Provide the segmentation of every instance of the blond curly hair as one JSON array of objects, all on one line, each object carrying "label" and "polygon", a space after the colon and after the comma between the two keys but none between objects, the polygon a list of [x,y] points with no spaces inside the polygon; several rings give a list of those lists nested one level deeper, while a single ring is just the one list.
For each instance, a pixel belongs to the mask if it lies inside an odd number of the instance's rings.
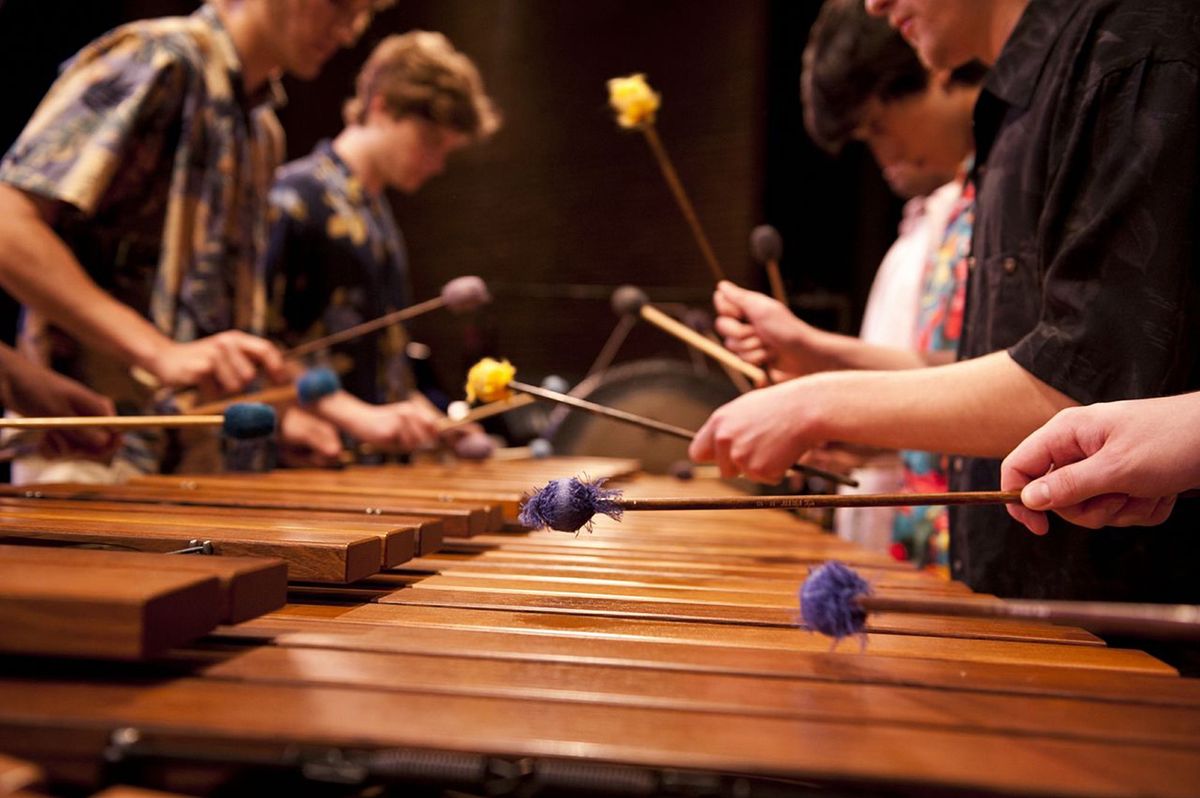
[{"label": "blond curly hair", "polygon": [[475,141],[486,139],[501,126],[500,114],[486,92],[478,69],[467,56],[455,49],[447,37],[440,33],[416,30],[407,33],[388,36],[376,46],[361,69],[356,80],[356,94],[344,104],[343,115],[347,125],[362,124],[375,97],[381,97],[385,109],[396,118],[413,115],[460,132]]}]

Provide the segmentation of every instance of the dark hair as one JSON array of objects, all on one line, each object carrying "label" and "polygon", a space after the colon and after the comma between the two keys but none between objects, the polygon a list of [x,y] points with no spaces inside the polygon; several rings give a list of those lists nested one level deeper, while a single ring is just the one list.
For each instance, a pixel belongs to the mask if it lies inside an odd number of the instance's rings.
[{"label": "dark hair", "polygon": [[801,87],[805,125],[811,137],[824,149],[835,152],[841,148],[858,125],[862,106],[872,97],[887,101],[922,91],[928,86],[929,74],[913,50],[885,20],[868,15],[863,0],[826,0],[811,31],[803,56]]}]

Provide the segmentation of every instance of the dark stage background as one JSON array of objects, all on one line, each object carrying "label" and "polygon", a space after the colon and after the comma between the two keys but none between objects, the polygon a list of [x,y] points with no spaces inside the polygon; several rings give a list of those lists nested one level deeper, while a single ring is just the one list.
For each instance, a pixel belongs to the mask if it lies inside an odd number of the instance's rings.
[{"label": "dark stage background", "polygon": [[[797,88],[801,51],[819,3],[808,0],[403,0],[379,17],[357,48],[336,55],[316,82],[287,82],[291,102],[282,114],[293,158],[340,129],[340,103],[351,90],[354,73],[371,47],[386,34],[418,27],[442,31],[478,63],[507,123],[491,143],[452,158],[450,169],[415,196],[393,198],[399,222],[409,243],[416,297],[427,298],[452,276],[475,273],[489,282],[497,302],[481,314],[464,320],[437,313],[412,326],[413,337],[432,345],[442,381],[453,385],[480,352],[509,356],[529,380],[550,372],[577,379],[587,368],[616,323],[607,303],[614,285],[639,283],[656,302],[709,306],[710,275],[640,133],[619,130],[607,106],[606,79],[640,70],[663,96],[658,128],[725,269],[737,282],[765,290],[766,278],[747,255],[747,235],[754,225],[769,221],[784,234],[783,272],[797,312],[817,325],[855,331],[874,270],[892,237],[898,210],[865,151],[854,147],[835,160],[816,150],[803,131]],[[0,63],[6,78],[0,142],[7,149],[54,76],[58,64],[88,40],[121,22],[142,16],[190,12],[198,4],[184,0],[4,0],[0,5]],[[641,324],[623,347],[619,359],[684,355],[681,346]],[[16,309],[3,306],[4,336],[10,338]]]}]

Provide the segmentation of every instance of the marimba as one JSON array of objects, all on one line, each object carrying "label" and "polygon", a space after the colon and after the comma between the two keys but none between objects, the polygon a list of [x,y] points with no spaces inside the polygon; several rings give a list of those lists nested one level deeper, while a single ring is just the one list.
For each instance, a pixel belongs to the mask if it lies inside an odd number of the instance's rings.
[{"label": "marimba", "polygon": [[[525,532],[511,526],[521,494],[547,480],[578,472],[610,477],[630,495],[715,495],[732,489],[706,479],[688,483],[639,475],[628,460],[574,459],[139,480],[121,487],[53,486],[6,489],[0,499],[0,533],[11,541],[103,543],[160,553],[196,545],[239,558],[182,605],[224,602],[188,622],[191,643],[160,635],[162,646],[146,652],[89,650],[83,635],[74,650],[39,652],[34,641],[0,664],[0,752],[31,763],[50,789],[92,790],[120,782],[191,794],[299,791],[356,795],[365,785],[437,787],[485,794],[758,795],[778,794],[1143,796],[1200,795],[1200,685],[1141,651],[1112,648],[1083,630],[1033,622],[874,615],[863,648],[849,640],[833,651],[828,640],[797,626],[796,589],[811,565],[837,557],[873,580],[879,593],[972,597],[968,590],[833,538],[782,511],[668,512],[630,515],[620,524],[601,518],[591,533]],[[92,551],[21,549],[30,562],[61,554],[61,584]],[[218,557],[101,552],[105,556],[222,562]],[[277,576],[281,562],[289,568],[286,605]],[[135,565],[166,580],[170,567]],[[121,665],[96,659],[143,659]]]}]

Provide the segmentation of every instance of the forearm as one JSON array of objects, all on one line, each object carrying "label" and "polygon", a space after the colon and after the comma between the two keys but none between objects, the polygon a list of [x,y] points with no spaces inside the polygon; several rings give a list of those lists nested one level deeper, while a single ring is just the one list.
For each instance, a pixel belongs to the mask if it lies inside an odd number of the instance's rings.
[{"label": "forearm", "polygon": [[131,308],[119,302],[96,285],[62,241],[48,225],[33,200],[9,186],[0,185],[0,283],[14,297],[74,336],[130,365],[147,366],[169,341],[153,325]]},{"label": "forearm", "polygon": [[828,361],[830,370],[892,370],[921,368],[931,364],[920,354],[911,350],[868,343],[858,338],[809,328],[812,334],[812,348]]},{"label": "forearm", "polygon": [[321,398],[308,408],[314,414],[343,430],[351,431],[357,428],[374,407],[345,390],[338,390]]},{"label": "forearm", "polygon": [[805,380],[804,393],[798,394],[797,413],[812,414],[811,427],[820,439],[890,448],[923,450],[984,457],[1003,457],[1027,436],[1063,408],[1078,404],[1019,367],[1004,351],[945,366],[895,371],[850,371],[815,375]]}]

